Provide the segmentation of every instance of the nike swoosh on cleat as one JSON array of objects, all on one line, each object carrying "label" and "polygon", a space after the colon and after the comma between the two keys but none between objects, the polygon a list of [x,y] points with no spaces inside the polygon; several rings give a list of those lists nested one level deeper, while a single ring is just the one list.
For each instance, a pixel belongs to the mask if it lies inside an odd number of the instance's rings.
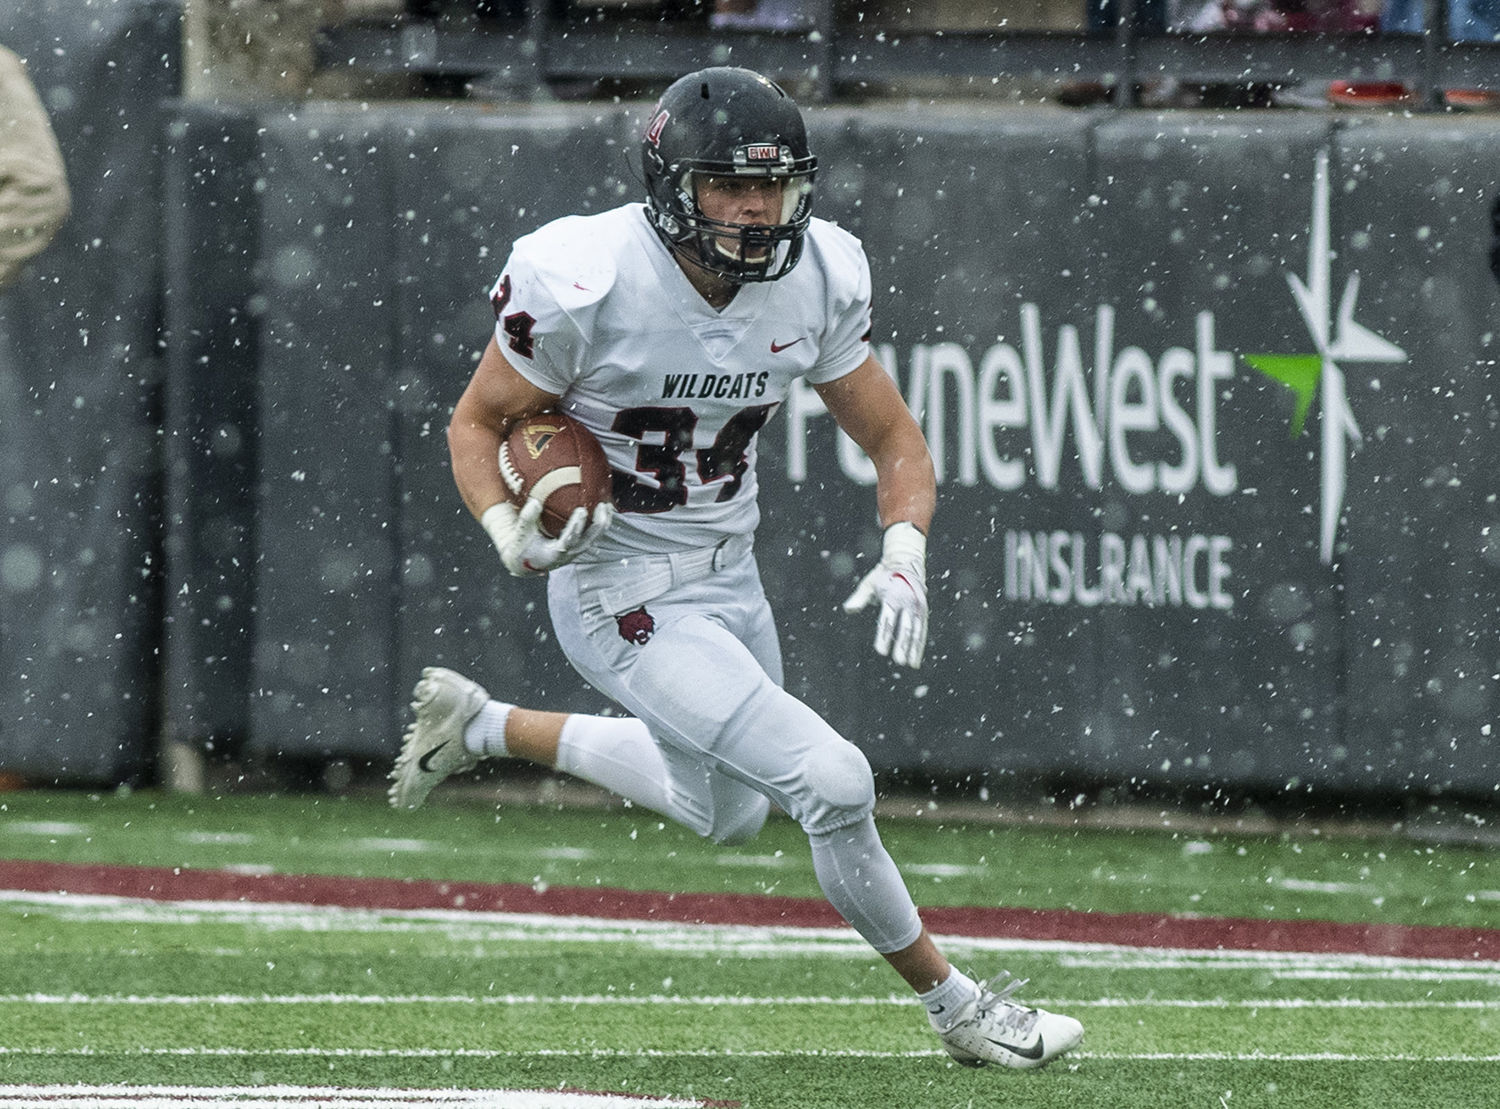
[{"label": "nike swoosh on cleat", "polygon": [[997,1040],[990,1037],[986,1037],[990,1042],[1022,1058],[1033,1060],[1042,1058],[1045,1052],[1044,1039],[1039,1035],[1035,1045],[1030,1048],[1024,1048]]},{"label": "nike swoosh on cleat", "polygon": [[807,337],[803,336],[784,344],[779,344],[773,340],[770,345],[770,349],[773,354],[778,353],[804,340]]},{"label": "nike swoosh on cleat", "polygon": [[426,772],[433,772],[430,764],[431,760],[452,741],[450,739],[440,744],[424,754],[418,761],[418,766],[421,771]]}]

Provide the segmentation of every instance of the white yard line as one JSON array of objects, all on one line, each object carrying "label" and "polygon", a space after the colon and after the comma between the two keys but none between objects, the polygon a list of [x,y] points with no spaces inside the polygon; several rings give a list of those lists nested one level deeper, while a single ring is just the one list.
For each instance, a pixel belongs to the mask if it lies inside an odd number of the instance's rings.
[{"label": "white yard line", "polygon": [[[182,1057],[374,1059],[511,1059],[548,1058],[631,1059],[729,1059],[869,1058],[874,1059],[948,1058],[942,1049],[891,1051],[854,1049],[756,1050],[734,1048],[693,1050],[619,1049],[505,1051],[492,1049],[428,1048],[274,1048],[258,1049],[199,1045],[106,1051],[90,1048],[22,1048],[0,1047],[0,1057]],[[1186,1061],[1319,1063],[1337,1062],[1366,1063],[1500,1063],[1500,1054],[1421,1055],[1408,1053],[1268,1052],[1092,1052],[1083,1050],[1070,1052],[1061,1065],[1082,1060],[1179,1062]]]},{"label": "white yard line", "polygon": [[[330,1005],[369,1006],[410,1005],[466,1005],[603,1007],[658,1006],[722,1008],[791,1007],[910,1007],[914,1002],[906,996],[690,996],[663,994],[542,995],[538,994],[448,995],[289,994],[285,995],[146,995],[34,994],[0,995],[0,1005],[103,1005],[175,1007],[206,1006],[210,1007]],[[1427,999],[1397,1000],[1285,998],[1236,999],[1134,998],[1037,998],[1032,1001],[1055,1009],[1111,1008],[1141,1009],[1276,1010],[1330,1009],[1381,1010],[1500,1010],[1500,1002],[1476,999]]]},{"label": "white yard line", "polygon": [[[120,896],[0,890],[0,907],[79,922],[193,926],[214,923],[277,931],[439,936],[451,942],[507,944],[631,944],[647,950],[703,955],[727,953],[737,957],[783,959],[800,955],[868,959],[870,949],[851,929],[748,925],[713,925],[455,909],[381,910],[285,903],[233,901],[161,902]],[[1457,981],[1488,985],[1500,984],[1500,961],[1232,949],[1145,948],[1101,943],[943,935],[938,941],[959,958],[1016,952],[1054,954],[1062,967],[1088,969],[1135,970],[1256,971],[1279,979]]]},{"label": "white yard line", "polygon": [[53,837],[57,836],[70,837],[86,835],[91,830],[88,826],[73,822],[47,821],[9,821],[4,826],[6,831],[13,834]]}]

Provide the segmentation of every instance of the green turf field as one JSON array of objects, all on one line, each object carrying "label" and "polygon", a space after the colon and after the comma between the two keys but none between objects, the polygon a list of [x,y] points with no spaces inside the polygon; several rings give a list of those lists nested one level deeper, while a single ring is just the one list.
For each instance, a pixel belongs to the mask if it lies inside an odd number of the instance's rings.
[{"label": "green turf field", "polygon": [[[944,943],[957,962],[985,975],[1004,968],[1032,979],[1026,998],[1080,1017],[1088,1031],[1080,1051],[1038,1074],[950,1066],[894,975],[846,930],[731,928],[418,910],[320,909],[244,903],[152,903],[109,898],[10,892],[0,905],[0,1084],[91,1083],[449,1089],[591,1089],[769,1107],[921,1106],[1476,1107],[1500,1105],[1500,964],[1355,955],[1129,949],[1098,945],[969,940]],[[29,792],[0,795],[0,854],[7,858],[263,871],[816,896],[800,831],[782,819],[746,848],[714,848],[644,813],[491,806],[458,799],[399,816],[372,797],[182,797]],[[1487,850],[1335,836],[1267,837],[954,825],[935,817],[886,823],[886,838],[922,904],[1036,907],[1491,927],[1500,915],[1500,870]]]}]

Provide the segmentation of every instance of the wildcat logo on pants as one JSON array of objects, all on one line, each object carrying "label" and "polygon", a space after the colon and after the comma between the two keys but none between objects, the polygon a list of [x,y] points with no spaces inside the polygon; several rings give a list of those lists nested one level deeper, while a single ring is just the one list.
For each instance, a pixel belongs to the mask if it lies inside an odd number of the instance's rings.
[{"label": "wildcat logo on pants", "polygon": [[617,617],[618,632],[623,640],[638,646],[644,646],[651,639],[655,629],[654,619],[643,606],[637,609]]}]

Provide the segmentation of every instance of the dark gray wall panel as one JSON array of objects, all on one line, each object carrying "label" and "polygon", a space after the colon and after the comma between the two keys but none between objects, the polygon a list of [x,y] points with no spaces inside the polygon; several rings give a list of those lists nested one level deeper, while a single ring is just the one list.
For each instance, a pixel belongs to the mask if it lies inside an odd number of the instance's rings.
[{"label": "dark gray wall panel", "polygon": [[262,249],[258,278],[263,304],[258,392],[257,533],[250,751],[263,756],[285,753],[313,757],[384,752],[395,698],[391,669],[396,623],[398,501],[393,469],[397,422],[392,393],[399,273],[391,263],[394,230],[403,213],[394,196],[388,129],[380,114],[330,106],[262,114]]},{"label": "dark gray wall panel", "polygon": [[[1245,363],[1244,354],[1301,352],[1308,345],[1285,274],[1304,272],[1311,174],[1328,132],[1327,117],[1167,115],[1113,120],[1098,129],[1095,178],[1101,302],[1114,307],[1114,350],[1139,349],[1162,374],[1172,350],[1187,352],[1192,375],[1173,379],[1173,395],[1197,429],[1198,473],[1187,490],[1176,493],[1161,476],[1146,493],[1123,488],[1118,464],[1102,491],[1101,520],[1129,533],[1208,538],[1225,544],[1224,606],[1167,605],[1102,610],[1101,647],[1110,658],[1106,684],[1118,694],[1110,707],[1122,743],[1100,755],[1108,767],[1152,780],[1216,780],[1222,775],[1263,787],[1326,774],[1323,753],[1341,728],[1339,608],[1335,570],[1319,561],[1317,483],[1308,443],[1316,437],[1316,418],[1292,436],[1292,394]],[[1127,435],[1132,456],[1178,466],[1187,453],[1160,403],[1161,427]]]},{"label": "dark gray wall panel", "polygon": [[257,394],[262,357],[259,323],[266,307],[255,281],[261,257],[258,120],[246,111],[182,103],[167,129],[165,173],[166,308],[168,367],[163,421],[166,477],[165,549],[168,611],[164,630],[164,731],[171,739],[214,750],[242,743],[247,726],[254,601],[257,430]]},{"label": "dark gray wall panel", "polygon": [[73,213],[53,243],[0,299],[0,767],[39,781],[113,781],[139,779],[148,769],[157,714],[160,659],[160,467],[157,432],[161,397],[158,144],[163,100],[177,92],[179,47],[176,5],[125,1],[114,3],[31,3],[7,6],[0,18],[0,41],[24,57],[62,148],[73,194]]},{"label": "dark gray wall panel", "polygon": [[1490,203],[1500,174],[1500,141],[1485,121],[1447,118],[1413,128],[1404,121],[1368,121],[1339,130],[1335,151],[1336,208],[1342,215],[1336,291],[1353,271],[1360,279],[1355,320],[1399,345],[1405,359],[1388,364],[1349,362],[1345,372],[1362,443],[1351,452],[1343,567],[1350,713],[1343,745],[1354,776],[1378,788],[1491,790],[1500,775],[1493,731],[1500,646],[1495,617],[1500,590],[1500,549],[1496,546],[1497,492],[1496,324],[1500,319],[1500,293],[1486,266]]}]

